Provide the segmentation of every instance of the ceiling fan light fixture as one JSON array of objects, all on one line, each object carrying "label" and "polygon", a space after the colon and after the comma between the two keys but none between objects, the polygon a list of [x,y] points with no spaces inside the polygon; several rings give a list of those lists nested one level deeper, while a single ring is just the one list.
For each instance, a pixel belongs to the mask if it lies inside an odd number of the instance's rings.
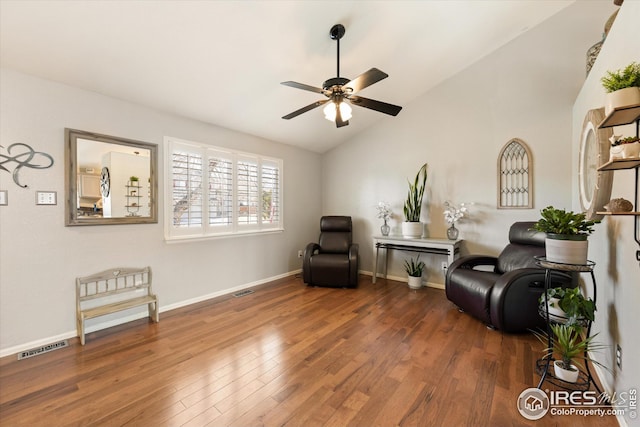
[{"label": "ceiling fan light fixture", "polygon": [[330,121],[335,122],[336,118],[336,114],[337,108],[341,108],[340,109],[341,116],[343,121],[348,121],[352,116],[352,109],[344,100],[339,102],[331,102],[327,103],[323,110],[326,119]]}]

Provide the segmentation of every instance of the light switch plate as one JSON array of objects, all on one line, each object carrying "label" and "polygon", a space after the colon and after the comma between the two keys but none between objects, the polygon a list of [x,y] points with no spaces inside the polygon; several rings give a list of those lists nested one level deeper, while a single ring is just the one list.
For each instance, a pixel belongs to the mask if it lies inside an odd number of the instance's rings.
[{"label": "light switch plate", "polygon": [[53,191],[36,191],[36,205],[57,205],[57,192]]},{"label": "light switch plate", "polygon": [[6,190],[0,190],[0,206],[4,206],[8,205],[8,191]]}]

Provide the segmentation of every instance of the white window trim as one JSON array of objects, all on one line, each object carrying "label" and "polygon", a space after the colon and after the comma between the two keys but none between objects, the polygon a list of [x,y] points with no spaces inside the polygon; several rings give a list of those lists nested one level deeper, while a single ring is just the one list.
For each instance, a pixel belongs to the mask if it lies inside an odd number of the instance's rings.
[{"label": "white window trim", "polygon": [[[280,233],[284,230],[283,163],[281,159],[233,150],[226,148],[165,136],[164,141],[164,175],[165,179],[164,192],[164,230],[165,240],[169,243],[174,242],[195,241],[256,235]],[[208,174],[204,165],[208,163],[208,155],[212,153],[225,154],[229,156],[232,161],[233,169],[233,197],[232,224],[228,226],[222,226],[208,225],[208,204],[203,193],[202,225],[196,227],[180,228],[173,227],[173,190],[172,155],[176,146],[203,156],[203,171],[202,182],[203,188],[208,188]],[[260,221],[256,224],[238,224],[237,181],[237,163],[239,159],[257,160],[258,168],[258,196],[262,190],[262,166],[267,165],[275,165],[279,171],[279,221],[275,224],[265,224]],[[257,215],[261,219],[262,209],[262,203],[258,203],[259,207]]]}]

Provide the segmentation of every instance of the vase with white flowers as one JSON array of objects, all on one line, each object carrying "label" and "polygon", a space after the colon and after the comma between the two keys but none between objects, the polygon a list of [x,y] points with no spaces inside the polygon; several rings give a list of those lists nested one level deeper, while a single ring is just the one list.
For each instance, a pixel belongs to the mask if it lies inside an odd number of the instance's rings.
[{"label": "vase with white flowers", "polygon": [[445,201],[445,207],[444,212],[445,221],[449,224],[449,228],[447,230],[447,235],[448,239],[452,240],[456,240],[459,234],[459,230],[455,227],[455,223],[459,220],[465,216],[468,210],[465,203],[460,203],[460,205],[456,205],[449,201]]},{"label": "vase with white flowers", "polygon": [[392,214],[391,208],[388,202],[382,201],[378,203],[377,208],[377,218],[383,219],[384,223],[381,227],[381,232],[383,236],[388,236],[390,231],[390,227],[386,222],[391,218]]}]

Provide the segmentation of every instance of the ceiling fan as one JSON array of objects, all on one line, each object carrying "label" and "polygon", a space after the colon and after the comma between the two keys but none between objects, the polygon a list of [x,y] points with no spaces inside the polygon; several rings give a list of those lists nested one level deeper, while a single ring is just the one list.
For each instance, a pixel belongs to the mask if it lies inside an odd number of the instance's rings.
[{"label": "ceiling fan", "polygon": [[338,128],[348,125],[352,110],[347,101],[353,105],[370,109],[394,116],[400,112],[402,107],[387,103],[362,97],[355,94],[359,91],[389,76],[377,68],[372,68],[352,80],[340,76],[340,39],[345,35],[345,26],[337,24],[330,29],[330,38],[337,41],[337,77],[326,80],[320,88],[292,81],[281,82],[283,85],[322,94],[328,98],[313,103],[282,117],[287,120],[325,104],[324,110],[325,118],[336,123]]}]

